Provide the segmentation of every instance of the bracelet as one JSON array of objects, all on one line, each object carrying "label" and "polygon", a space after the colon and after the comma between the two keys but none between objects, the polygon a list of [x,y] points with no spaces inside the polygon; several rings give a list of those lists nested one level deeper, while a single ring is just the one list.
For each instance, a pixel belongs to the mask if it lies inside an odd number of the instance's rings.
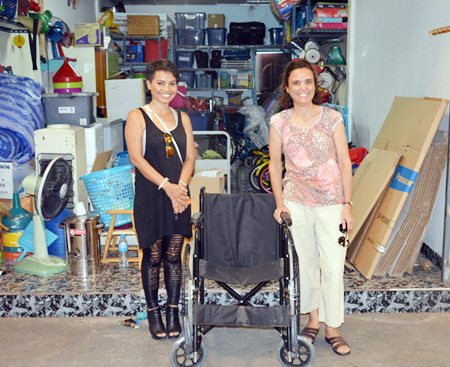
[{"label": "bracelet", "polygon": [[351,201],[347,201],[343,202],[343,205],[347,205],[346,204],[351,206],[352,207],[353,206],[353,202]]},{"label": "bracelet", "polygon": [[185,188],[187,188],[188,185],[183,181],[180,179],[179,181],[179,185],[180,184]]},{"label": "bracelet", "polygon": [[158,187],[158,190],[161,190],[164,186],[167,181],[169,181],[169,178],[165,177],[161,183]]}]

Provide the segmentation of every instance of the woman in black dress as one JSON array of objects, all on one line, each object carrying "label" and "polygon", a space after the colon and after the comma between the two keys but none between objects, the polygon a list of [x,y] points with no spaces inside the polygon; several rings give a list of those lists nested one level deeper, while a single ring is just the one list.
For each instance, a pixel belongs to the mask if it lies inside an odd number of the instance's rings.
[{"label": "woman in black dress", "polygon": [[[151,101],[145,106],[131,111],[128,116],[125,129],[125,136],[131,162],[136,168],[134,214],[139,244],[143,251],[143,258],[141,266],[142,282],[146,300],[150,334],[154,339],[177,338],[181,331],[178,312],[181,278],[181,250],[184,238],[192,236],[190,220],[190,198],[187,184],[194,170],[195,158],[194,141],[190,119],[186,113],[173,110],[168,104],[176,96],[179,77],[176,67],[170,60],[157,60],[148,64],[146,72],[147,86],[151,94]],[[158,299],[160,264],[164,263],[164,281],[167,294],[166,325],[163,323]]]}]

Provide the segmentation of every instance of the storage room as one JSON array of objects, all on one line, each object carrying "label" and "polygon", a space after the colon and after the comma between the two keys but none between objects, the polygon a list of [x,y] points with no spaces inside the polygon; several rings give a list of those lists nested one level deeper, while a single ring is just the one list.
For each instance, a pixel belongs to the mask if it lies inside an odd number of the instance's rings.
[{"label": "storage room", "polygon": [[[246,226],[260,232],[269,228],[257,217],[266,211],[253,201],[269,202],[271,224],[279,225],[287,243],[296,243],[296,214],[290,202],[313,207],[342,205],[340,241],[344,248],[343,309],[345,315],[375,313],[450,312],[450,219],[449,129],[450,71],[450,3],[445,0],[419,1],[315,0],[0,0],[0,280],[0,318],[78,317],[120,317],[121,323],[136,328],[148,320],[152,339],[175,338],[171,366],[181,366],[176,353],[182,353],[193,367],[202,365],[205,354],[201,341],[211,325],[231,326],[231,320],[220,307],[235,307],[233,297],[245,307],[260,305],[297,311],[295,302],[288,303],[292,286],[278,290],[272,277],[265,280],[266,292],[242,298],[238,295],[259,273],[255,269],[242,273],[235,263],[235,274],[228,278],[222,265],[212,264],[212,252],[197,249],[215,236],[227,238],[223,231],[237,233],[227,242],[240,241]],[[294,366],[290,348],[306,347],[308,359],[298,365],[309,366],[316,357],[313,334],[305,343],[285,337],[277,362]],[[170,254],[178,236],[181,280],[181,298],[171,302],[170,281]],[[160,252],[161,286],[154,305],[146,283],[155,278],[156,271],[143,276],[155,253]],[[240,327],[262,322],[263,316],[249,312],[246,322],[238,310],[235,321]],[[219,208],[223,196],[228,200],[210,231],[206,213]],[[222,293],[228,280],[244,280],[230,298]],[[349,354],[331,339],[325,336],[335,354]],[[206,325],[191,327],[194,337],[185,331],[191,317]],[[300,69],[312,78],[288,83]],[[238,197],[251,201],[254,208],[247,215]],[[238,247],[223,251],[228,265]],[[158,326],[161,307],[168,330]],[[288,225],[281,213],[292,214],[293,226]],[[249,251],[247,266],[259,256]],[[290,335],[292,325],[276,324],[283,329]],[[49,300],[35,305],[41,295]],[[316,233],[319,227],[305,220]],[[317,156],[328,148],[327,156]]]}]

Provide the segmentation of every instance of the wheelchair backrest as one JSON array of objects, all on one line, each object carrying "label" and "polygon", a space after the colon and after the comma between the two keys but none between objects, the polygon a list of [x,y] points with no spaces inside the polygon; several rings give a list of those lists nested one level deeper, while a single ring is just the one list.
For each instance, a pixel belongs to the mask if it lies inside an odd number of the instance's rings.
[{"label": "wheelchair backrest", "polygon": [[273,195],[253,193],[237,194],[205,194],[201,206],[201,210],[204,216],[203,241],[203,258],[208,261],[217,262],[227,266],[241,267],[257,265],[280,259],[280,237],[279,226],[272,216],[276,206]]}]

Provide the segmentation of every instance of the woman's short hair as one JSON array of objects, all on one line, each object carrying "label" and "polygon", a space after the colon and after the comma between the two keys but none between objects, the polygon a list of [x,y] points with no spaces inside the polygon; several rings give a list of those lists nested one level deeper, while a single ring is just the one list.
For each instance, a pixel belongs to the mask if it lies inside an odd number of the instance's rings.
[{"label": "woman's short hair", "polygon": [[318,97],[317,84],[317,77],[316,72],[313,66],[309,62],[304,59],[297,58],[290,61],[286,66],[282,75],[281,83],[279,87],[279,92],[280,90],[282,108],[284,109],[292,107],[293,104],[290,95],[287,93],[286,88],[288,86],[289,78],[290,74],[296,69],[305,68],[311,70],[313,74],[315,88],[315,94],[313,99],[313,103],[317,104],[319,99]]},{"label": "woman's short hair", "polygon": [[149,62],[146,68],[145,75],[147,80],[152,81],[154,76],[155,72],[160,71],[166,71],[172,73],[176,79],[177,83],[179,82],[179,75],[178,70],[175,64],[171,61],[167,59],[160,59],[162,60],[157,60]]}]

